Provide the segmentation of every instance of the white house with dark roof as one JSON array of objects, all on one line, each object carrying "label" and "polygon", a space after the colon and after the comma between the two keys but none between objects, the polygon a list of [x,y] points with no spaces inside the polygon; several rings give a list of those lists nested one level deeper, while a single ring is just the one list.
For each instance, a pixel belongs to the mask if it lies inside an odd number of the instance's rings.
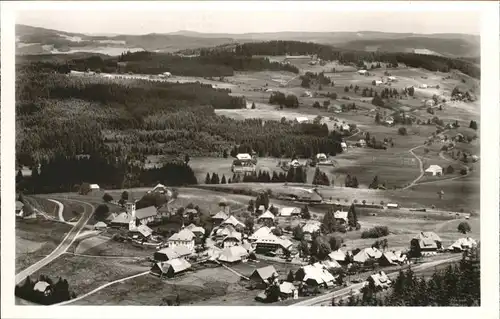
[{"label": "white house with dark roof", "polygon": [[245,224],[236,219],[232,214],[230,217],[229,217],[221,223],[222,226],[226,225],[230,225],[234,227],[236,229],[245,228]]},{"label": "white house with dark roof", "polygon": [[269,222],[273,222],[275,218],[274,214],[267,210],[266,212],[261,215],[257,218],[257,221],[261,223],[268,221]]},{"label": "white house with dark roof", "polygon": [[443,168],[438,165],[431,165],[425,170],[425,174],[427,175],[436,176],[442,176],[443,174]]},{"label": "white house with dark roof", "polygon": [[214,224],[218,225],[222,223],[223,221],[227,220],[229,216],[223,211],[221,211],[219,212],[213,216],[212,215],[212,220]]}]

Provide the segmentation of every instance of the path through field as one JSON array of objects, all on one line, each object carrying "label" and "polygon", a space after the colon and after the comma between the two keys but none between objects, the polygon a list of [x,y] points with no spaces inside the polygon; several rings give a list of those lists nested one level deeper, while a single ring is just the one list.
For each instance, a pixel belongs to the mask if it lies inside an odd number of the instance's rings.
[{"label": "path through field", "polygon": [[17,285],[22,281],[28,276],[34,273],[54,260],[66,252],[73,243],[77,236],[85,226],[92,215],[94,211],[94,206],[86,202],[81,201],[72,199],[70,201],[78,202],[84,204],[84,211],[81,217],[72,229],[68,233],[56,249],[47,256],[41,260],[22,271],[16,274],[15,281]]},{"label": "path through field", "polygon": [[419,148],[423,147],[423,145],[420,145],[409,150],[409,153],[415,157],[418,161],[419,163],[420,175],[408,185],[407,186],[402,189],[405,190],[415,185],[424,175],[423,163],[422,161],[413,151]]}]

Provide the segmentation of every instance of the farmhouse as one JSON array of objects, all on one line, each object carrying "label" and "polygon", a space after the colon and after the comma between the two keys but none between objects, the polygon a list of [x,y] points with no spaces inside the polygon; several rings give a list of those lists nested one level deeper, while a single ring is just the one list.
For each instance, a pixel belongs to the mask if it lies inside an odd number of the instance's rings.
[{"label": "farmhouse", "polygon": [[361,147],[366,147],[367,145],[366,141],[364,139],[360,139],[357,144]]},{"label": "farmhouse", "polygon": [[286,282],[281,283],[279,287],[280,291],[280,297],[284,299],[289,298],[293,296],[297,293],[297,289],[292,283],[288,282],[284,281]]},{"label": "farmhouse", "polygon": [[129,226],[129,230],[135,230],[137,224],[141,224],[146,225],[149,223],[154,221],[157,211],[155,207],[151,206],[143,208],[136,210],[136,206],[135,202],[127,202],[125,206],[126,206],[126,212],[123,212],[118,215],[110,222],[113,227],[124,227]]},{"label": "farmhouse", "polygon": [[338,211],[334,212],[334,216],[335,220],[341,224],[347,224],[348,220],[348,212],[346,211],[342,211],[336,210]]},{"label": "farmhouse", "polygon": [[196,237],[193,232],[192,232],[188,229],[184,228],[179,232],[171,236],[168,240],[168,246],[171,247],[183,246],[187,248],[191,251],[195,250],[194,249],[195,241],[195,237]]},{"label": "farmhouse", "polygon": [[187,247],[183,246],[176,246],[174,247],[169,247],[161,249],[154,253],[153,259],[156,261],[163,261],[172,260],[174,259],[186,257],[192,254],[192,250],[191,252]]},{"label": "farmhouse", "polygon": [[427,89],[428,87],[428,85],[426,84],[421,84],[420,87],[422,89]]},{"label": "farmhouse", "polygon": [[392,117],[387,117],[384,122],[385,124],[390,126],[394,124],[394,118]]},{"label": "farmhouse", "polygon": [[308,123],[309,121],[310,120],[306,117],[296,117],[296,121],[299,123]]},{"label": "farmhouse", "polygon": [[441,240],[439,236],[433,232],[421,232],[410,241],[410,246],[415,250],[423,252],[430,252],[438,250],[442,247]]},{"label": "farmhouse", "polygon": [[275,268],[271,265],[272,266],[268,266],[256,269],[253,271],[249,278],[254,283],[255,287],[261,289],[265,289],[270,283],[271,285],[271,280],[269,280],[273,277],[276,278],[279,276],[278,273]]},{"label": "farmhouse", "polygon": [[162,277],[165,276],[168,278],[174,277],[174,276],[186,271],[191,268],[191,264],[182,258],[178,258],[170,260],[163,262],[159,262],[154,264],[150,272],[155,275]]},{"label": "farmhouse", "polygon": [[337,261],[325,260],[320,263],[324,266],[325,269],[329,270],[338,269],[336,268],[341,268],[341,266]]},{"label": "farmhouse", "polygon": [[24,214],[23,213],[24,204],[20,201],[16,201],[16,205],[15,212],[16,216],[23,217]]},{"label": "farmhouse", "polygon": [[300,215],[300,209],[296,207],[282,207],[280,211],[280,216],[287,217],[292,216],[296,216]]},{"label": "farmhouse", "polygon": [[389,82],[393,82],[397,80],[395,76],[389,76],[388,79]]},{"label": "farmhouse", "polygon": [[215,225],[219,225],[220,224],[224,221],[228,219],[228,215],[225,212],[221,211],[219,212],[213,216],[212,215],[212,220]]},{"label": "farmhouse", "polygon": [[205,229],[203,227],[197,226],[192,223],[191,224],[185,227],[185,228],[190,230],[192,232],[198,237],[202,237],[205,233]]},{"label": "farmhouse", "polygon": [[356,72],[360,75],[366,75],[367,71],[368,70],[359,70]]},{"label": "farmhouse", "polygon": [[375,85],[378,86],[382,85],[384,83],[380,80],[375,80]]},{"label": "farmhouse", "polygon": [[477,246],[477,244],[475,240],[469,237],[465,237],[467,238],[461,238],[459,239],[454,243],[448,247],[448,250],[459,252],[467,250],[473,247]]},{"label": "farmhouse", "polygon": [[100,189],[99,185],[97,184],[91,184],[89,185],[91,192],[95,191],[99,191]]},{"label": "farmhouse", "polygon": [[437,176],[441,176],[443,173],[443,168],[438,165],[430,165],[429,168],[426,169],[425,172],[426,175]]},{"label": "farmhouse", "polygon": [[295,279],[299,281],[303,281],[305,283],[309,285],[314,286],[324,285],[330,287],[334,285],[335,278],[325,269],[323,265],[319,263],[314,264],[301,267],[295,274]]},{"label": "farmhouse", "polygon": [[339,263],[345,263],[348,261],[346,253],[340,249],[337,250],[332,252],[328,255],[329,260],[335,261]]},{"label": "farmhouse", "polygon": [[345,142],[341,142],[341,147],[343,151],[346,151],[347,149],[347,144]]},{"label": "farmhouse", "polygon": [[226,225],[230,225],[234,227],[236,230],[245,228],[245,224],[236,219],[232,214],[230,217],[229,217],[221,223],[222,226]]},{"label": "farmhouse", "polygon": [[275,218],[275,217],[268,209],[266,212],[261,215],[257,218],[257,221],[261,223],[269,222],[273,222]]},{"label": "farmhouse", "polygon": [[269,235],[271,234],[272,228],[266,227],[268,226],[263,226],[256,230],[249,238],[249,240],[254,241],[256,241],[260,239],[261,238],[265,238]]},{"label": "farmhouse", "polygon": [[353,261],[359,263],[363,263],[368,260],[371,259],[378,259],[382,256],[382,252],[381,252],[376,248],[372,247],[374,248],[366,248],[357,253],[353,258]]},{"label": "farmhouse", "polygon": [[398,209],[399,207],[400,206],[396,203],[388,203],[387,206],[387,208],[392,209]]},{"label": "farmhouse", "polygon": [[240,153],[236,155],[236,158],[240,161],[251,161],[252,159],[251,155],[247,153]]},{"label": "farmhouse", "polygon": [[403,263],[407,260],[405,255],[402,254],[401,251],[394,252],[392,251],[387,251],[389,252],[384,252],[382,256],[380,257],[379,262],[380,265],[385,266],[395,265]]},{"label": "farmhouse", "polygon": [[233,263],[245,260],[248,256],[248,253],[246,249],[241,246],[231,246],[233,247],[228,247],[223,249],[220,254],[217,258],[220,261],[224,262]]},{"label": "farmhouse", "polygon": [[382,271],[379,271],[381,272],[369,276],[367,280],[368,283],[373,284],[376,289],[379,290],[390,288],[391,282],[386,274]]},{"label": "farmhouse", "polygon": [[52,294],[53,290],[50,284],[45,281],[38,281],[34,286],[33,291],[41,293],[45,296],[48,296]]},{"label": "farmhouse", "polygon": [[142,224],[134,228],[136,229],[131,231],[139,232],[143,237],[143,238],[147,238],[152,235],[153,231],[147,226],[143,224]]},{"label": "farmhouse", "polygon": [[255,241],[255,251],[259,253],[275,252],[276,254],[281,255],[285,254],[285,252],[290,252],[292,248],[293,244],[290,240],[285,237],[278,237],[273,234],[269,234],[266,236],[262,236]]},{"label": "farmhouse", "polygon": [[242,234],[236,231],[232,231],[234,232],[231,232],[226,236],[224,238],[222,242],[223,242],[223,248],[225,248],[240,245],[242,241]]},{"label": "farmhouse", "polygon": [[164,72],[160,74],[159,77],[166,78],[168,78],[172,76],[173,75],[169,72]]},{"label": "farmhouse", "polygon": [[304,234],[304,240],[308,241],[312,240],[312,234],[319,231],[320,229],[321,223],[318,221],[308,221],[302,228],[302,230]]},{"label": "farmhouse", "polygon": [[344,131],[350,131],[350,126],[347,124],[342,124],[341,126],[341,130]]}]

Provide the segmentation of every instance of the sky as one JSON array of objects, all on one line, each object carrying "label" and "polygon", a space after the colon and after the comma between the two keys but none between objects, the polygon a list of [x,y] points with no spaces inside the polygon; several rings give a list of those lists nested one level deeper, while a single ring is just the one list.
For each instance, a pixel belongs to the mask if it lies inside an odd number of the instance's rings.
[{"label": "sky", "polygon": [[337,12],[329,10],[313,10],[308,7],[307,12],[294,10],[282,11],[270,10],[238,11],[233,9],[224,11],[216,10],[209,8],[205,10],[193,10],[185,11],[160,9],[153,11],[130,10],[70,11],[53,10],[17,11],[16,23],[59,30],[69,32],[92,34],[132,34],[165,33],[185,30],[208,33],[251,33],[289,31],[318,32],[353,31],[373,31],[411,33],[457,33],[480,34],[480,16],[478,12],[467,12],[463,11],[449,12],[361,12]]}]

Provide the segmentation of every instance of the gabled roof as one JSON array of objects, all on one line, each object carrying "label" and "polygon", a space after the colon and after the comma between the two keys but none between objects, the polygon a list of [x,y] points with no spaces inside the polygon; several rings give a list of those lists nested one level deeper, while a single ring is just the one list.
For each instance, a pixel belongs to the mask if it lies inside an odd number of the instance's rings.
[{"label": "gabled roof", "polygon": [[342,211],[336,210],[338,211],[334,212],[334,218],[337,219],[342,219],[346,221],[348,220],[348,212],[346,211]]},{"label": "gabled roof", "polygon": [[382,256],[382,252],[381,252],[376,248],[366,248],[357,253],[352,259],[356,262],[363,263],[371,258],[376,259],[380,258]]},{"label": "gabled roof", "polygon": [[231,239],[235,240],[239,242],[241,242],[242,238],[242,234],[240,232],[234,231],[232,232],[231,232],[226,236],[224,237],[223,241],[229,240]]},{"label": "gabled roof", "polygon": [[369,277],[376,287],[387,287],[389,286],[391,282],[386,274],[382,271],[379,273],[374,274]]},{"label": "gabled roof", "polygon": [[290,216],[294,214],[300,214],[300,209],[295,207],[283,207],[282,209],[281,207],[280,214],[282,216]]},{"label": "gabled roof", "polygon": [[227,218],[223,223],[222,221],[223,226],[224,224],[228,224],[231,225],[235,227],[239,225],[239,226],[244,227],[246,226],[241,222],[236,219],[232,214],[231,216]]},{"label": "gabled roof", "polygon": [[333,260],[334,261],[326,260],[321,262],[327,270],[328,269],[341,268],[341,266],[337,261]]},{"label": "gabled roof", "polygon": [[137,231],[141,233],[144,237],[149,237],[153,233],[152,229],[145,225],[140,225],[137,227]]},{"label": "gabled roof", "polygon": [[240,261],[243,257],[248,255],[248,253],[246,249],[241,246],[231,246],[233,247],[228,247],[222,250],[220,254],[217,259],[221,261],[229,262],[233,262]]},{"label": "gabled roof", "polygon": [[257,218],[258,220],[263,219],[270,219],[274,220],[275,216],[268,210]]},{"label": "gabled roof", "polygon": [[193,232],[188,229],[185,228],[173,235],[167,240],[169,241],[192,241],[196,237]]},{"label": "gabled roof", "polygon": [[135,214],[137,219],[143,219],[157,215],[157,210],[155,206],[150,206],[148,207],[147,207],[136,210]]},{"label": "gabled roof", "polygon": [[252,240],[257,240],[260,238],[264,238],[271,234],[271,230],[269,227],[265,226],[261,227],[252,234],[249,238]]},{"label": "gabled roof", "polygon": [[119,215],[116,213],[111,213],[106,219],[107,221],[111,221]]},{"label": "gabled roof", "polygon": [[104,223],[105,222],[100,221],[98,222],[95,224],[94,223],[94,228],[104,228],[108,226]]},{"label": "gabled roof", "polygon": [[284,294],[292,294],[293,292],[294,291],[298,289],[291,283],[286,281],[281,284],[280,283],[279,289],[280,287],[280,292]]},{"label": "gabled roof", "polygon": [[174,249],[173,247],[166,247],[168,248],[164,248],[156,252],[158,254],[162,254],[166,256],[168,260],[175,259],[181,257]]},{"label": "gabled roof", "polygon": [[274,267],[275,266],[270,265],[265,267],[259,268],[254,270],[250,276],[251,279],[257,279],[262,280],[267,282],[268,279],[274,275],[276,278],[278,275],[278,273]]},{"label": "gabled roof", "polygon": [[322,264],[318,263],[314,264],[305,266],[301,268],[304,274],[302,281],[306,282],[309,281],[313,281],[317,283],[317,284],[330,283],[334,281],[335,281],[335,279],[332,274],[331,274],[326,270]]},{"label": "gabled roof", "polygon": [[111,223],[118,224],[129,224],[130,220],[131,220],[131,216],[124,212],[122,212],[114,218],[111,222]]},{"label": "gabled roof", "polygon": [[16,201],[16,210],[19,210],[23,208],[24,206],[24,204],[20,201]]},{"label": "gabled roof", "polygon": [[440,172],[444,169],[438,165],[431,165],[424,171],[429,172]]},{"label": "gabled roof", "polygon": [[44,292],[50,287],[50,284],[44,281],[38,281],[34,286],[33,290],[35,291]]},{"label": "gabled roof", "polygon": [[198,233],[205,234],[205,229],[203,227],[197,226],[192,223],[191,224],[185,227],[185,228],[190,230],[194,233]]},{"label": "gabled roof", "polygon": [[429,239],[434,241],[438,241],[441,242],[441,239],[436,233],[432,232],[420,232],[419,234],[414,237],[414,239],[420,239],[418,240]]},{"label": "gabled roof", "polygon": [[174,272],[174,274],[188,269],[191,268],[191,264],[184,259],[182,258],[177,258],[175,259],[169,260],[164,262],[160,262],[156,264],[164,274],[166,272],[171,268],[172,268]]},{"label": "gabled roof", "polygon": [[278,245],[286,249],[289,249],[293,244],[290,240],[285,237],[281,238],[271,233],[266,236],[262,236],[256,240],[255,244],[273,244]]},{"label": "gabled roof", "polygon": [[90,184],[90,189],[99,189],[100,188],[98,184]]},{"label": "gabled roof", "polygon": [[477,242],[473,239],[469,237],[465,238],[461,238],[459,239],[449,247],[449,249],[456,250],[463,250],[471,248],[476,246],[477,244]]},{"label": "gabled roof", "polygon": [[345,261],[346,257],[346,256],[345,252],[339,249],[339,250],[334,251],[332,252],[328,255],[331,260],[340,261]]},{"label": "gabled roof", "polygon": [[252,158],[250,154],[246,153],[240,153],[236,155],[236,158],[239,160],[251,160]]},{"label": "gabled roof", "polygon": [[219,212],[213,216],[212,215],[212,220],[217,219],[221,220],[225,220],[229,217],[228,216],[225,212],[221,211]]},{"label": "gabled roof", "polygon": [[304,233],[312,233],[318,231],[320,228],[320,223],[316,221],[308,221],[303,227],[302,225],[302,229]]}]

